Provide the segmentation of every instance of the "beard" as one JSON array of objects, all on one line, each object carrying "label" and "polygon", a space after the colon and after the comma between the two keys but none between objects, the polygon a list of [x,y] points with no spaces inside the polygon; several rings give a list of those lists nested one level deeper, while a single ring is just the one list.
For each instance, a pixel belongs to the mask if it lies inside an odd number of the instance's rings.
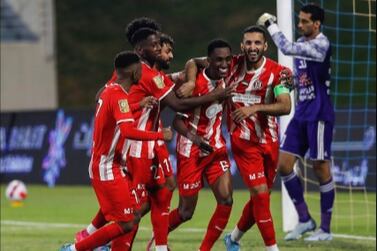
[{"label": "beard", "polygon": [[170,68],[170,64],[167,62],[162,60],[158,60],[158,62],[157,62],[162,70],[168,70]]}]

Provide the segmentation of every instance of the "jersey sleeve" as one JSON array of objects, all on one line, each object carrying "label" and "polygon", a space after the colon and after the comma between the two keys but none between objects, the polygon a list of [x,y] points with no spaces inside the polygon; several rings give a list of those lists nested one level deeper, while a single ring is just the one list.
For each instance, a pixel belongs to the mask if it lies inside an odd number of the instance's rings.
[{"label": "jersey sleeve", "polygon": [[327,52],[330,46],[329,40],[324,36],[318,36],[314,39],[305,41],[299,40],[296,42],[290,42],[281,31],[276,24],[273,24],[268,27],[269,34],[270,33],[273,40],[277,47],[281,50],[284,55],[288,55],[292,56],[305,58],[305,59],[319,62],[323,62],[325,60]]},{"label": "jersey sleeve", "polygon": [[111,111],[113,116],[116,121],[117,124],[124,122],[134,122],[134,119],[128,102],[128,98],[126,94],[121,91],[115,91],[111,97],[110,100]]}]

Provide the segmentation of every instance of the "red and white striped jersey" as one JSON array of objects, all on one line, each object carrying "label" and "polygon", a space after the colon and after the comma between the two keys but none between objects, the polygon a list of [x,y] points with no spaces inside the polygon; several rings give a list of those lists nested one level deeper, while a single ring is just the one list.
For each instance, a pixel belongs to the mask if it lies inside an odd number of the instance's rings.
[{"label": "red and white striped jersey", "polygon": [[[157,107],[151,108],[144,108],[139,110],[134,113],[135,125],[139,130],[148,131],[157,131],[159,126],[160,114],[161,111],[160,102],[174,87],[174,83],[163,73],[152,68],[143,62],[142,65],[142,77],[138,84],[132,86],[129,92],[129,103],[135,103],[140,102],[144,97],[151,96],[155,97],[159,101]],[[139,141],[131,140],[131,145],[129,154],[131,157],[154,159],[154,150],[155,141]]]},{"label": "red and white striped jersey", "polygon": [[[223,106],[223,104],[217,101],[209,104],[202,105],[194,109],[193,111],[185,113],[178,113],[182,116],[185,117],[184,122],[191,133],[198,135],[205,139],[214,149],[219,149],[225,146],[225,140],[222,134],[221,129]],[[225,86],[224,80],[213,80],[209,79],[204,70],[198,74],[192,96],[200,96],[205,95],[214,90],[219,85]],[[202,153],[197,145],[194,145],[192,141],[181,135],[178,135],[177,140],[177,152],[185,157],[189,157],[193,154]]]},{"label": "red and white striped jersey", "polygon": [[247,72],[245,59],[243,55],[233,56],[233,59],[231,72],[226,80],[227,84],[237,83],[236,94],[227,103],[227,107],[229,110],[227,118],[228,128],[232,137],[238,137],[247,140],[264,144],[271,142],[275,142],[279,140],[278,133],[278,125],[276,117],[258,113],[244,120],[238,124],[235,123],[230,116],[231,112],[240,107],[249,106],[256,104],[269,104],[275,102],[274,91],[274,87],[279,84],[279,78],[280,72],[285,68],[274,61],[264,57],[262,65],[256,70]]},{"label": "red and white striped jersey", "polygon": [[125,156],[127,141],[125,137],[121,136],[119,125],[121,123],[127,122],[132,123],[134,122],[133,116],[130,110],[128,102],[128,93],[119,84],[113,83],[108,83],[102,92],[99,97],[97,104],[94,122],[93,139],[92,154],[89,166],[89,175],[91,179],[95,179],[103,181],[112,180],[122,177],[124,175],[121,169],[125,167]]}]

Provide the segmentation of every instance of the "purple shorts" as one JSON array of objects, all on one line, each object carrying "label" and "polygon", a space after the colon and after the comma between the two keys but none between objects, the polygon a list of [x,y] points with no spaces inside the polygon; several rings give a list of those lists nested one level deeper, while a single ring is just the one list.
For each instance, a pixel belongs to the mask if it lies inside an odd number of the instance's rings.
[{"label": "purple shorts", "polygon": [[280,149],[281,151],[291,153],[299,157],[304,158],[306,153],[309,148],[309,158],[312,160],[331,160],[331,147],[333,132],[333,123],[326,121],[302,121],[292,118],[281,141]]}]

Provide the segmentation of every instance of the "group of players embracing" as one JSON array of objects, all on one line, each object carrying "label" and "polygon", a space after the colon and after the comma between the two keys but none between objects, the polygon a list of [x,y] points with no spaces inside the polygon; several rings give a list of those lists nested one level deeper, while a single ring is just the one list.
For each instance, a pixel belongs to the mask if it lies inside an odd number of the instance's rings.
[{"label": "group of players embracing", "polygon": [[[270,207],[270,193],[277,171],[279,156],[279,133],[277,116],[289,114],[291,109],[290,91],[293,87],[291,70],[264,56],[268,47],[265,26],[274,25],[275,17],[265,14],[258,20],[257,25],[249,26],[242,31],[241,54],[233,54],[230,44],[222,39],[214,39],[208,43],[207,56],[189,59],[183,71],[170,74],[165,73],[173,58],[174,40],[168,35],[163,33],[160,26],[155,20],[144,17],[135,19],[127,25],[126,36],[134,51],[123,51],[116,55],[114,62],[114,72],[112,77],[96,96],[97,107],[95,113],[92,154],[89,166],[89,176],[99,203],[99,210],[88,227],[77,233],[74,244],[65,244],[60,251],[110,250],[115,251],[131,250],[139,225],[140,218],[150,212],[153,229],[153,237],[146,246],[147,251],[168,251],[168,234],[193,217],[198,199],[198,194],[206,180],[216,200],[217,205],[208,224],[207,231],[197,250],[209,251],[225,229],[231,213],[233,201],[230,163],[222,130],[222,118],[225,117],[231,143],[231,150],[241,176],[250,193],[250,197],[234,230],[223,238],[227,251],[241,250],[239,242],[244,233],[256,224],[264,241],[267,250],[278,250]],[[164,128],[159,115],[166,106],[177,112],[172,125],[178,134],[176,147],[177,169],[175,181],[166,143],[174,137],[170,127]],[[173,191],[177,185],[179,193],[179,203],[177,207],[169,210]]]}]

